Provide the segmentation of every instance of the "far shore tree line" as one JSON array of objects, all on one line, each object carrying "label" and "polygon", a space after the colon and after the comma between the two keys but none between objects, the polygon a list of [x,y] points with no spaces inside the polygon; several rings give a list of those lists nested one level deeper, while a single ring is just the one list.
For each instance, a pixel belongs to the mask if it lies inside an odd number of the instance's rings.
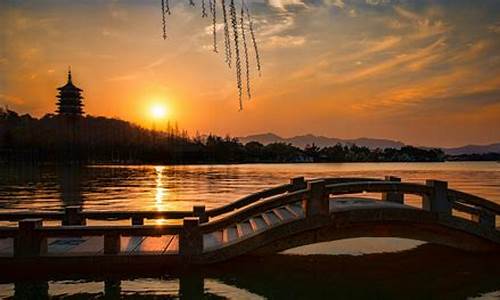
[{"label": "far shore tree line", "polygon": [[181,164],[226,163],[285,163],[328,162],[438,162],[446,160],[481,160],[485,159],[500,160],[500,154],[468,156],[446,156],[441,149],[425,149],[409,146],[400,148],[372,149],[355,145],[346,145],[340,144],[321,148],[311,144],[302,149],[286,143],[273,143],[265,145],[258,142],[251,142],[243,144],[236,138],[228,136],[224,137],[213,135],[190,137],[187,132],[171,126],[162,131],[150,130],[122,120],[90,116],[72,118],[48,114],[39,119],[27,115],[20,115],[13,111],[0,108],[0,163],[81,163],[85,164],[104,163],[138,164],[147,163]]}]

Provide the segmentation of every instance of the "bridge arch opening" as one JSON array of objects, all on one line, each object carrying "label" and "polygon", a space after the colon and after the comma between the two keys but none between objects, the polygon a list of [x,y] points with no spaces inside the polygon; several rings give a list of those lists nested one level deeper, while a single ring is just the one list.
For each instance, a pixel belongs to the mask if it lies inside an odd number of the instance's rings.
[{"label": "bridge arch opening", "polygon": [[368,254],[398,252],[413,249],[426,243],[425,241],[404,238],[382,237],[356,237],[324,242],[315,243],[292,248],[281,252],[282,254],[301,255],[355,255],[353,256]]}]

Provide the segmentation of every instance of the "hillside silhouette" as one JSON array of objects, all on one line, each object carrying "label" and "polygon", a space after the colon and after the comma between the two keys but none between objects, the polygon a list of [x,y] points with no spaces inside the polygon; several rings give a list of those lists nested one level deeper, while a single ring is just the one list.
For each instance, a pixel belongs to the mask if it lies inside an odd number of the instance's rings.
[{"label": "hillside silhouette", "polygon": [[355,145],[345,145],[339,144],[321,148],[313,144],[302,148],[296,147],[289,143],[278,142],[265,145],[254,141],[243,144],[236,138],[228,136],[224,137],[213,135],[190,137],[187,132],[170,125],[165,131],[150,130],[123,120],[101,117],[88,116],[71,117],[48,114],[38,119],[27,114],[23,115],[4,108],[0,112],[0,163],[23,163],[68,162],[89,164],[94,163],[126,163],[130,164],[153,163],[175,164],[198,163],[245,163],[268,162],[349,162],[412,161],[443,161],[445,157],[441,149],[422,149],[410,146],[398,148],[372,149]]}]

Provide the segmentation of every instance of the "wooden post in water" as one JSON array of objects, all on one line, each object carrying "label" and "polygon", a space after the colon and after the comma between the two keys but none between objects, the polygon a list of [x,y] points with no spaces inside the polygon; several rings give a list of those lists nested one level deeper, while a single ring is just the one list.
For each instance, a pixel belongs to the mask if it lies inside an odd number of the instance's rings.
[{"label": "wooden post in water", "polygon": [[[386,192],[382,193],[382,201],[385,201],[397,203],[404,204],[404,194],[400,192],[394,191],[390,191],[392,192]],[[400,182],[401,182],[401,178],[392,176],[385,176],[385,181]],[[394,190],[397,190],[397,186],[394,186]]]},{"label": "wooden post in water", "polygon": [[479,223],[480,226],[490,229],[495,229],[496,227],[496,215],[493,213],[483,208],[481,208],[479,214],[477,215],[472,215],[472,221]]},{"label": "wooden post in water", "polygon": [[320,216],[328,216],[330,212],[329,211],[329,195],[326,191],[325,186],[325,180],[316,180],[307,182],[307,188],[309,192],[306,197],[305,209],[307,217]]},{"label": "wooden post in water", "polygon": [[291,192],[299,190],[306,188],[306,184],[305,179],[304,177],[295,177],[290,179],[290,184],[292,185]]},{"label": "wooden post in water", "polygon": [[105,234],[104,237],[104,254],[115,255],[113,254],[118,254],[121,250],[121,244],[120,235],[116,233],[111,233],[109,234]]},{"label": "wooden post in water", "polygon": [[43,219],[24,219],[19,221],[18,226],[19,230],[18,234],[15,239],[14,246],[14,256],[23,257],[29,257],[38,256],[47,252],[47,240],[41,234],[38,230],[43,227]]},{"label": "wooden post in water", "polygon": [[426,180],[426,185],[432,188],[430,195],[423,196],[423,209],[439,213],[451,215],[452,211],[452,203],[449,201],[447,196],[448,184],[446,181],[432,180]]},{"label": "wooden post in water", "polygon": [[194,217],[198,217],[200,223],[205,223],[209,221],[209,218],[207,214],[206,213],[206,207],[203,205],[195,205],[197,206],[193,206],[193,213]]},{"label": "wooden post in water", "polygon": [[64,210],[64,216],[62,221],[62,225],[64,226],[85,225],[86,225],[86,220],[81,214],[81,207],[79,206],[66,206]]},{"label": "wooden post in water", "polygon": [[179,253],[181,257],[188,258],[201,254],[203,251],[203,239],[200,230],[199,226],[200,222],[198,217],[187,217],[183,219],[183,228],[180,234],[179,249]]}]

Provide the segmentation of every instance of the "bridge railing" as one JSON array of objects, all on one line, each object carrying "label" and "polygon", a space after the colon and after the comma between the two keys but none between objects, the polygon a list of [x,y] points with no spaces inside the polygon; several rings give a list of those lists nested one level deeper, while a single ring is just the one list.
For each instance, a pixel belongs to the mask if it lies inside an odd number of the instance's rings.
[{"label": "bridge railing", "polygon": [[422,197],[422,209],[443,214],[452,215],[453,210],[470,215],[472,221],[479,223],[481,225],[494,228],[496,224],[496,216],[500,214],[500,205],[477,196],[448,188],[447,182],[436,180],[427,180],[425,184],[409,183],[400,182],[400,179],[395,177],[387,177],[385,181],[352,182],[335,184],[325,185],[328,195],[338,195],[366,193],[382,193],[382,200],[404,204],[404,195],[409,194],[420,196]]}]

